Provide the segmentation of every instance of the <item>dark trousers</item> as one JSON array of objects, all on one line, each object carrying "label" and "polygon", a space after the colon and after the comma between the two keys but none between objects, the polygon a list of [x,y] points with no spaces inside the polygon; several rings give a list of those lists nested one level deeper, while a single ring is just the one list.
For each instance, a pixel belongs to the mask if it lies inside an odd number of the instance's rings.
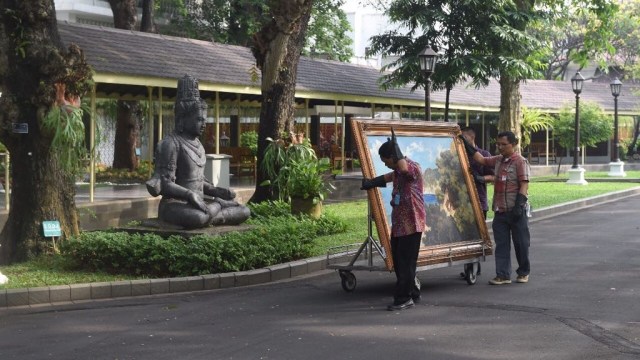
[{"label": "dark trousers", "polygon": [[519,276],[529,275],[530,271],[529,253],[530,239],[530,235],[528,225],[528,218],[524,214],[515,221],[510,213],[500,213],[496,212],[492,225],[495,242],[495,252],[496,276],[506,279],[510,279],[511,273],[511,240],[513,242],[516,258],[518,265],[516,272]]},{"label": "dark trousers", "polygon": [[396,284],[394,294],[394,304],[401,304],[412,298],[417,298],[420,294],[420,289],[417,288],[415,281],[418,254],[421,242],[422,233],[418,232],[410,235],[391,238],[391,248],[392,256],[396,278]]}]

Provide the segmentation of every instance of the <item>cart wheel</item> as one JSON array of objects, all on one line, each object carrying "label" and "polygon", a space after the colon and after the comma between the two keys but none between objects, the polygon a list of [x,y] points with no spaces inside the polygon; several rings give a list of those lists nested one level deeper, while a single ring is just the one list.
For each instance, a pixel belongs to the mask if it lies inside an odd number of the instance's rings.
[{"label": "cart wheel", "polygon": [[464,266],[465,279],[469,285],[473,285],[475,284],[477,279],[477,275],[476,273],[477,269],[474,265],[474,263],[469,263],[464,265]]},{"label": "cart wheel", "polygon": [[351,292],[355,290],[357,284],[355,275],[352,272],[348,271],[339,271],[339,274],[341,278],[341,282],[343,290],[347,292]]}]

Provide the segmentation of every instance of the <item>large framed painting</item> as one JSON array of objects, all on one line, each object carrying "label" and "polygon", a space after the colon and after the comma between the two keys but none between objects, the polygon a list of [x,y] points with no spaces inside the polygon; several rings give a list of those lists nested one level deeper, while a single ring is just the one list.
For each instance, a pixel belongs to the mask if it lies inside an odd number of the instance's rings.
[{"label": "large framed painting", "polygon": [[[491,254],[492,249],[491,242],[480,205],[464,146],[458,136],[461,132],[459,126],[453,123],[397,120],[380,120],[355,118],[350,121],[364,177],[371,178],[393,171],[384,165],[378,154],[378,149],[391,135],[392,126],[396,135],[397,141],[404,155],[420,164],[423,174],[427,230],[423,235],[417,266],[424,266],[472,259]],[[390,184],[385,188],[375,188],[368,191],[369,202],[380,242],[387,254],[391,253],[390,240],[391,218],[391,188]],[[393,269],[392,256],[386,256],[385,263],[389,270]]]}]

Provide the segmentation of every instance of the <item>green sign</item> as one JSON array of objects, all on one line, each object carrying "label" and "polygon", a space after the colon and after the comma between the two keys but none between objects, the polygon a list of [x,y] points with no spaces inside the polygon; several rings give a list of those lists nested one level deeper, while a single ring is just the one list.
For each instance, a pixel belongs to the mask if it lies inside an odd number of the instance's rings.
[{"label": "green sign", "polygon": [[43,232],[45,237],[53,237],[60,236],[63,234],[62,233],[59,221],[55,220],[53,221],[44,221],[42,222]]}]

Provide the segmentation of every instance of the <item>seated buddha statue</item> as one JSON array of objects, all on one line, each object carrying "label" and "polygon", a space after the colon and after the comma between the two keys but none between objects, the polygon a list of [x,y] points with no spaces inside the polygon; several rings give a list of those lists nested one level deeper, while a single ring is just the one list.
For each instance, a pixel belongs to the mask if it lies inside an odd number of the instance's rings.
[{"label": "seated buddha statue", "polygon": [[158,217],[162,221],[188,229],[200,228],[212,225],[237,225],[247,220],[250,215],[250,209],[234,200],[236,196],[234,190],[214,186],[204,175],[206,157],[204,148],[199,139],[205,128],[207,104],[200,97],[197,79],[185,74],[178,82],[175,110],[175,130],[158,143],[155,155],[154,176],[146,183],[149,193],[153,196],[162,196],[158,210]]}]

